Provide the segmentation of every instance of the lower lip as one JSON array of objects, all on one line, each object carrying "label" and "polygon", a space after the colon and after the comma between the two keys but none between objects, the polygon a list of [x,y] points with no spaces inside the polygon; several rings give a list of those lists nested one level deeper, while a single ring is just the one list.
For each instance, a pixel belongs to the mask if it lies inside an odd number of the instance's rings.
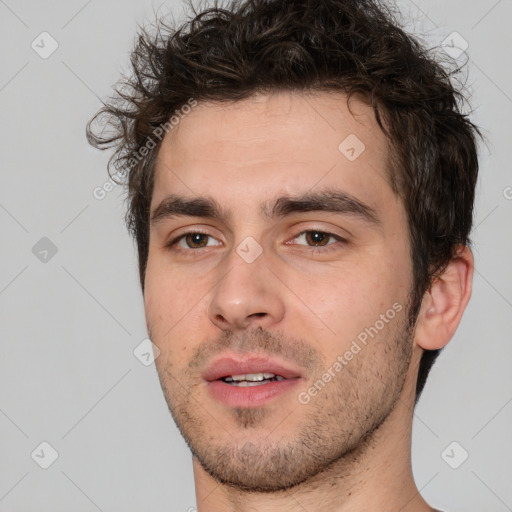
[{"label": "lower lip", "polygon": [[300,378],[293,378],[280,381],[276,381],[256,386],[241,387],[228,384],[220,380],[212,381],[208,383],[208,388],[213,397],[229,407],[235,407],[254,408],[262,406],[269,402],[275,398],[282,395],[296,386],[302,379]]}]

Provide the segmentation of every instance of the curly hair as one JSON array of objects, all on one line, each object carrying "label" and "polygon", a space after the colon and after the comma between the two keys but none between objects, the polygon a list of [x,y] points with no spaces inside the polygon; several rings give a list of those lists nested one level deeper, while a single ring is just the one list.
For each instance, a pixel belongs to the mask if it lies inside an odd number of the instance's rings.
[{"label": "curly hair", "polygon": [[[478,168],[476,137],[480,132],[462,111],[466,101],[461,88],[455,86],[452,78],[461,68],[449,69],[421,43],[403,29],[390,7],[377,0],[231,0],[227,7],[217,3],[199,13],[193,6],[190,16],[179,26],[170,26],[160,19],[154,31],[141,28],[131,58],[133,74],[119,82],[112,97],[87,124],[88,142],[99,149],[116,148],[109,162],[109,173],[113,164],[118,177],[126,177],[128,207],[125,219],[129,232],[137,240],[140,282],[143,294],[149,242],[149,218],[156,158],[162,138],[155,136],[176,112],[191,101],[235,102],[255,94],[276,91],[336,91],[344,93],[348,99],[355,94],[363,94],[371,104],[378,123],[389,142],[388,169],[391,186],[404,205],[407,215],[414,283],[411,299],[410,320],[415,321],[425,292],[454,256],[459,245],[469,245]],[[416,388],[416,402],[420,395],[431,367],[440,350],[423,352]]]}]

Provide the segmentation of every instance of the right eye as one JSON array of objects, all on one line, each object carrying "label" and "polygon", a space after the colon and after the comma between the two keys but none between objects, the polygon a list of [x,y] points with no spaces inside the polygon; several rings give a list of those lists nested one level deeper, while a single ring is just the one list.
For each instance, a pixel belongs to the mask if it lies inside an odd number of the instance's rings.
[{"label": "right eye", "polygon": [[[207,247],[222,245],[209,234],[197,231],[190,232],[184,233],[172,240],[166,247],[171,250],[175,250],[179,252],[190,252],[191,249],[199,249]],[[214,241],[219,243],[210,243]]]}]

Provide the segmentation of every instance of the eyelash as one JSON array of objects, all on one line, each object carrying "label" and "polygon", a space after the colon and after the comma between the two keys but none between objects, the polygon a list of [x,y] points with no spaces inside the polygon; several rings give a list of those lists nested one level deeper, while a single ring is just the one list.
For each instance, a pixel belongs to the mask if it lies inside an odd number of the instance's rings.
[{"label": "eyelash", "polygon": [[[198,234],[213,238],[213,236],[207,233],[200,231],[191,230],[178,236],[169,242],[165,247],[169,250],[179,253],[186,253],[194,256],[198,255],[200,249],[204,249],[209,247],[191,248],[184,249],[176,247],[177,243],[179,242],[188,235]],[[348,241],[340,236],[330,232],[313,229],[309,229],[300,232],[291,239],[294,240],[307,233],[320,233],[326,235],[330,238],[332,237],[339,242],[346,244]],[[311,252],[315,253],[319,252],[324,254],[339,249],[336,247],[331,247],[337,245],[333,243],[322,246],[306,245],[305,247],[311,248]],[[286,244],[289,245],[299,245],[304,246],[301,244]]]}]

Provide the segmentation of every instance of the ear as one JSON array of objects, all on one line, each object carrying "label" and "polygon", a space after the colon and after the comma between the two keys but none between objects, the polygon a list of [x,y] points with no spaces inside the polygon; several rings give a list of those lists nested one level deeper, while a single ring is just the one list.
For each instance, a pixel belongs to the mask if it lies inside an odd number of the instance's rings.
[{"label": "ear", "polygon": [[456,330],[471,296],[474,267],[474,260],[471,250],[465,246],[458,246],[455,257],[451,260],[442,274],[435,279],[424,296],[418,317],[415,336],[416,344],[426,350],[433,350],[442,348],[450,341]]}]

